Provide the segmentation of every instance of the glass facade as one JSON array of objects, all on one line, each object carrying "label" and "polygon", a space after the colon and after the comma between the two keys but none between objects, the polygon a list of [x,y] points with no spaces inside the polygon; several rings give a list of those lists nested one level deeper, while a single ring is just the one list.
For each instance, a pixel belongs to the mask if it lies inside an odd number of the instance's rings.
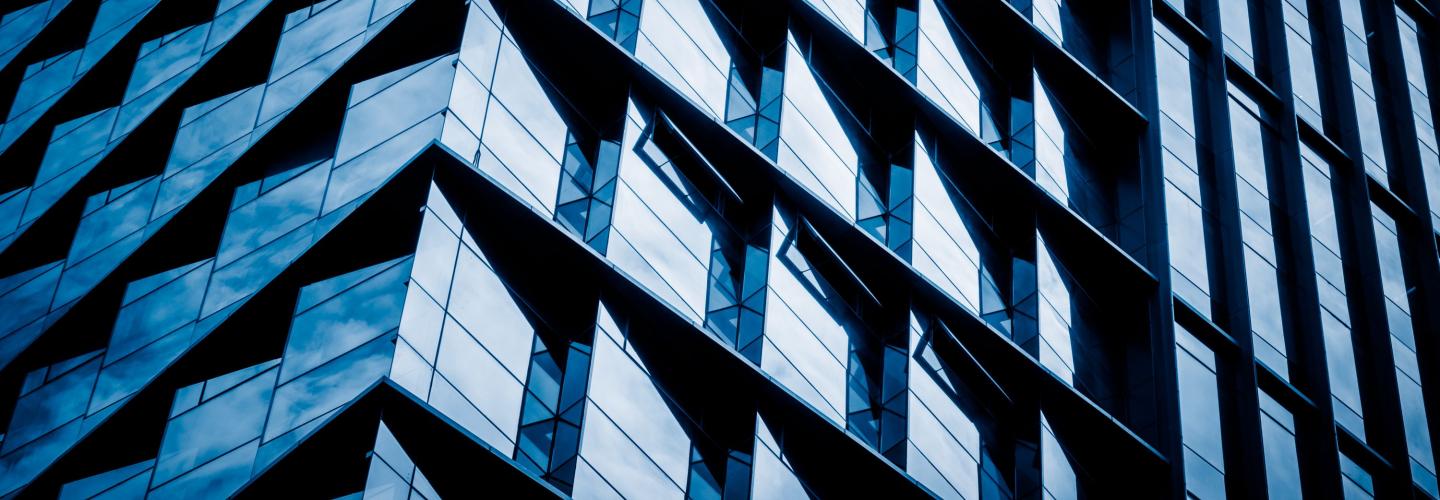
[{"label": "glass facade", "polygon": [[1440,493],[1432,429],[1440,347],[1440,169],[1435,122],[1437,4],[1432,0],[1188,0],[1101,2],[1062,0],[21,0],[0,6],[0,395],[0,498],[428,498],[478,496],[707,499],[884,497],[982,500],[1130,498],[1436,498]]},{"label": "glass facade", "polygon": [[1203,344],[1181,326],[1176,325],[1177,361],[1181,399],[1182,441],[1185,447],[1184,466],[1188,493],[1200,498],[1225,498],[1225,480],[1224,441],[1221,426],[1219,385],[1216,373],[1218,369],[1214,352]]},{"label": "glass facade", "polygon": [[1367,28],[1367,18],[1373,19],[1379,14],[1368,11],[1361,0],[1340,0],[1339,5],[1343,29],[1343,49],[1346,53],[1351,93],[1355,111],[1355,131],[1359,135],[1365,170],[1371,177],[1382,184],[1389,183],[1389,170],[1387,156],[1387,146],[1384,135],[1384,123],[1381,118],[1380,103],[1371,62],[1370,32]]}]

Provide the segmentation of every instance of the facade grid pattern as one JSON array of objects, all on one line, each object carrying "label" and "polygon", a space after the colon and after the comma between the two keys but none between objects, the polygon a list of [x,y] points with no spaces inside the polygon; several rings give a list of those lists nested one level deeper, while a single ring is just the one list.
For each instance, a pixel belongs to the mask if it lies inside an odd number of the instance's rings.
[{"label": "facade grid pattern", "polygon": [[983,500],[1137,498],[1440,498],[1434,433],[1440,429],[1440,103],[1440,0],[11,0],[0,16],[0,498],[453,498],[477,496],[726,499],[894,497]]}]

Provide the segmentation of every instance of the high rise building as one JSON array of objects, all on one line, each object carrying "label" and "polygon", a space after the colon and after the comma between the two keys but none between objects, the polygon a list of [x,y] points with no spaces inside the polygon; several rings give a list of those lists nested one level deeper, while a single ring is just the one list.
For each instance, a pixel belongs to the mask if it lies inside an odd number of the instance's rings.
[{"label": "high rise building", "polygon": [[1108,498],[1440,498],[1434,441],[1440,399],[1440,149],[1431,94],[1440,89],[1440,0],[9,0],[0,9],[0,498],[462,498],[466,497],[1103,499]]}]

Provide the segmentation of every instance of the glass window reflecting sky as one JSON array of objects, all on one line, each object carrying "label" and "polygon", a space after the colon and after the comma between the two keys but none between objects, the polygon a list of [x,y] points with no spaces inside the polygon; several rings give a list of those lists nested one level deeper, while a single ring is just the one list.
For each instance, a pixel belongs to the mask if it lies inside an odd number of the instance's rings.
[{"label": "glass window reflecting sky", "polygon": [[1126,0],[809,0],[794,2],[695,0],[25,0],[0,6],[0,374],[0,495],[94,498],[273,496],[440,498],[511,491],[582,498],[1056,498],[1392,498],[1440,495],[1432,433],[1440,330],[1440,144],[1435,125],[1436,0]]}]

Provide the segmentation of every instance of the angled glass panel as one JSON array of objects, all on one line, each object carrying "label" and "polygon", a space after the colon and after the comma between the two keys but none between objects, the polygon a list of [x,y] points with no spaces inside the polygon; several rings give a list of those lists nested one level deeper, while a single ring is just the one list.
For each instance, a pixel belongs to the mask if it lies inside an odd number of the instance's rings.
[{"label": "angled glass panel", "polygon": [[0,126],[0,151],[7,149],[66,93],[78,83],[98,61],[111,51],[130,31],[158,5],[159,0],[106,0],[101,2],[84,48],[56,56],[28,66],[5,123]]},{"label": "angled glass panel", "polygon": [[491,89],[492,93],[481,138],[483,149],[480,154],[479,168],[508,187],[528,203],[548,214],[554,214],[560,180],[561,162],[565,154],[568,127],[548,97],[537,76],[513,41],[507,37],[501,40]]},{"label": "angled glass panel", "polygon": [[55,130],[37,173],[35,189],[27,206],[23,220],[27,222],[36,218],[51,206],[98,163],[98,158],[109,146],[109,139],[117,114],[116,108],[110,108],[58,125]]},{"label": "angled glass panel", "polygon": [[805,498],[813,496],[790,464],[788,457],[781,448],[773,432],[762,415],[756,415],[756,427],[754,473],[752,495],[756,498]]},{"label": "angled glass panel", "polygon": [[1072,209],[1104,234],[1111,234],[1115,230],[1114,199],[1108,192],[1114,188],[1093,165],[1094,146],[1077,126],[1050,87],[1054,83],[1043,80],[1039,72],[1035,72],[1032,79],[1034,91],[1034,143],[1035,165],[1033,176],[1042,189]]},{"label": "angled glass panel", "polygon": [[146,226],[160,184],[158,178],[151,177],[92,196],[87,200],[87,207],[97,206],[82,218],[71,247],[67,262],[72,263],[83,260],[101,249]]},{"label": "angled glass panel", "polygon": [[1047,497],[1057,500],[1075,500],[1082,497],[1075,465],[1070,460],[1065,447],[1056,436],[1048,421],[1047,416],[1042,413],[1041,418],[1040,441],[1040,463],[1042,488]]},{"label": "angled glass panel", "polygon": [[[342,164],[445,108],[454,76],[455,58],[442,57],[416,64],[356,85],[352,93],[338,147],[336,161]],[[369,91],[370,87],[377,88],[373,93]]]},{"label": "angled glass panel", "polygon": [[[291,326],[281,372],[281,383],[286,382],[340,355],[398,327],[405,297],[404,281],[410,275],[410,259],[376,265],[309,286],[301,290],[301,303]],[[325,299],[305,297],[336,281],[345,281],[363,276],[363,281]],[[306,300],[318,300],[318,304],[307,307]]]},{"label": "angled glass panel", "polygon": [[[133,480],[141,478],[147,485],[154,465],[154,460],[149,460],[67,483],[60,489],[59,498],[66,500],[79,500],[100,497],[126,491],[126,486]],[[140,489],[144,490],[144,483]]]},{"label": "angled glass panel", "polygon": [[[856,216],[855,200],[857,172],[860,159],[837,115],[845,113],[822,89],[821,82],[792,38],[787,45],[783,114],[785,118],[781,123],[781,144],[777,162],[780,168],[807,188],[818,198],[852,221]],[[852,2],[855,0],[834,0],[838,2]]]},{"label": "angled glass panel", "polygon": [[99,415],[140,390],[195,343],[197,332],[194,323],[199,316],[201,302],[210,276],[212,260],[207,259],[132,282],[126,291],[126,297],[117,318],[115,327],[89,410],[92,415]]},{"label": "angled glass panel", "polygon": [[127,289],[127,298],[118,315],[106,355],[107,364],[123,357],[147,345],[152,341],[190,322],[197,321],[205,284],[208,280],[211,260],[206,260],[193,265],[182,267],[170,272],[160,274],[149,279],[163,282],[157,285],[149,285],[146,280],[132,282]]},{"label": "angled glass panel", "polygon": [[93,389],[100,362],[98,350],[30,373],[22,395],[16,400],[14,412],[6,432],[6,439],[0,449],[0,492],[10,493],[31,481],[79,439],[81,430],[86,426],[85,407]]},{"label": "angled glass panel", "polygon": [[231,495],[247,482],[250,478],[258,448],[259,441],[255,440],[202,465],[167,483],[157,486],[149,492],[148,498],[194,498],[210,495]]},{"label": "angled glass panel", "polygon": [[850,308],[796,245],[797,232],[805,229],[791,227],[798,219],[777,211],[772,226],[772,248],[765,326],[765,345],[760,368],[822,415],[839,424],[843,424],[847,400],[846,377],[852,336],[866,335]]},{"label": "angled glass panel", "polygon": [[635,52],[638,59],[713,117],[719,117],[724,113],[727,88],[727,73],[731,65],[731,58],[708,14],[702,0],[649,0],[640,21],[640,30]]},{"label": "angled glass panel", "polygon": [[305,167],[303,172],[262,194],[256,199],[248,202],[238,198],[227,220],[216,262],[218,267],[222,267],[315,219],[319,214],[322,193],[326,186],[329,162],[322,163]]},{"label": "angled glass panel", "polygon": [[[989,457],[989,447],[1001,444],[988,442],[992,438],[980,428],[986,422],[969,415],[979,402],[969,399],[970,392],[954,369],[940,358],[935,349],[937,331],[920,315],[911,313],[909,328],[909,342],[911,354],[908,358],[908,379],[907,444],[905,470],[919,482],[943,498],[991,498],[992,492],[1009,492],[1008,485]],[[1009,498],[1004,495],[992,498]]]},{"label": "angled glass panel", "polygon": [[1342,491],[1344,500],[1369,500],[1375,498],[1375,489],[1374,478],[1369,471],[1342,452],[1340,456],[1340,470],[1342,482]]},{"label": "angled glass panel", "polygon": [[591,0],[586,16],[588,21],[605,35],[630,52],[634,52],[636,48],[638,27],[643,0]]},{"label": "angled glass panel", "polygon": [[0,20],[0,68],[7,67],[14,58],[48,26],[50,22],[71,4],[71,0],[46,0],[6,13]]},{"label": "angled glass panel", "polygon": [[853,37],[858,42],[865,41],[866,25],[866,7],[865,2],[858,0],[808,0],[806,1]]},{"label": "angled glass panel", "polygon": [[362,498],[367,499],[399,499],[407,498],[436,499],[440,497],[428,480],[397,441],[382,420],[377,434],[375,450],[371,456],[369,469]]},{"label": "angled glass panel", "polygon": [[1075,345],[1080,340],[1072,335],[1079,325],[1075,317],[1071,290],[1068,282],[1042,238],[1038,238],[1036,269],[1038,282],[1037,289],[1040,300],[1038,311],[1039,339],[1039,356],[1040,364],[1071,385],[1076,385],[1076,375],[1077,363]]},{"label": "angled glass panel", "polygon": [[1008,309],[1000,284],[1009,282],[1005,256],[994,253],[994,236],[942,168],[932,158],[932,154],[917,137],[914,155],[914,193],[913,252],[910,262],[919,272],[965,307],[1003,329],[1008,321]]},{"label": "angled glass panel", "polygon": [[993,68],[986,62],[972,42],[956,26],[948,3],[934,0],[919,0],[919,39],[917,89],[986,143],[997,144],[1000,139],[998,127],[991,109],[996,101]]},{"label": "angled glass panel", "polygon": [[467,244],[459,254],[451,298],[447,310],[448,314],[473,335],[515,378],[523,380],[534,328],[523,309],[523,303],[509,289],[476,249]]},{"label": "angled glass panel", "polygon": [[380,377],[388,373],[395,347],[394,338],[390,336],[382,336],[298,377],[280,385],[275,390],[274,402],[270,409],[269,417],[265,425],[265,441],[272,440],[330,412],[353,399]]},{"label": "angled glass panel", "polygon": [[710,250],[716,243],[716,233],[729,230],[708,203],[653,139],[653,130],[647,134],[646,127],[655,127],[655,123],[645,124],[632,103],[627,121],[612,228],[615,234],[607,255],[621,268],[658,296],[672,304],[697,323],[701,320],[706,309],[707,271]]},{"label": "angled glass panel", "polygon": [[314,7],[308,7],[287,16],[285,29],[270,72],[278,78],[286,75],[357,35],[363,33],[367,27],[373,0],[342,0],[338,2],[322,3]]},{"label": "angled glass panel", "polygon": [[[683,498],[688,473],[691,443],[689,437],[642,363],[615,342],[624,332],[606,332],[596,335],[591,381],[588,396],[590,406],[582,433],[580,456],[596,470],[597,474],[624,496],[628,497]],[[576,483],[576,494],[582,492],[583,483]]]},{"label": "angled glass panel", "polygon": [[213,397],[195,408],[173,416],[167,425],[165,435],[160,448],[153,480],[155,484],[162,484],[259,437],[275,385],[276,370],[271,369]]},{"label": "angled glass panel", "polygon": [[[394,19],[394,12],[409,6],[413,2],[407,1],[398,4],[385,0],[343,0],[336,2],[322,3],[290,13],[287,17],[271,69],[266,95],[257,122],[267,129],[280,116],[291,110],[330,76]],[[374,8],[381,3],[385,8]]]},{"label": "angled glass panel", "polygon": [[0,454],[10,454],[39,437],[56,429],[68,422],[84,415],[95,375],[99,369],[98,352],[93,352],[42,369],[43,375],[32,373],[26,378],[44,380],[41,384],[28,391],[17,400],[15,410],[7,429],[5,442],[0,450]]},{"label": "angled glass panel", "polygon": [[41,325],[37,322],[50,312],[50,306],[60,278],[63,262],[55,262],[5,278],[4,287],[0,287],[0,303],[8,313],[0,316],[0,365],[7,365],[38,335]]}]

